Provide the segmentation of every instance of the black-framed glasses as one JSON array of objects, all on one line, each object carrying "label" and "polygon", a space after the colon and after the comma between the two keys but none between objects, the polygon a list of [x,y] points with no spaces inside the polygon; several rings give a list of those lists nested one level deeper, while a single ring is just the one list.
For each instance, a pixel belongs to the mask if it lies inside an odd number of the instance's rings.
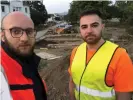
[{"label": "black-framed glasses", "polygon": [[19,38],[23,35],[24,31],[25,31],[28,37],[33,38],[35,37],[37,33],[35,29],[29,28],[25,29],[19,28],[13,28],[9,29],[1,29],[4,30],[10,30],[10,32],[13,38]]}]

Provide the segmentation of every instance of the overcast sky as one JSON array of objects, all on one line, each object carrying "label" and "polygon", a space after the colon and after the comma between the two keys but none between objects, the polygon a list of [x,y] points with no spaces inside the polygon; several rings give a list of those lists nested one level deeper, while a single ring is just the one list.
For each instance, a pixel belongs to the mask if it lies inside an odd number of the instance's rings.
[{"label": "overcast sky", "polygon": [[[51,14],[52,13],[57,13],[68,12],[69,7],[70,9],[70,3],[74,0],[43,0],[43,4],[45,5],[47,12]],[[112,0],[113,2],[116,0]]]},{"label": "overcast sky", "polygon": [[43,4],[44,4],[48,13],[57,13],[68,12],[69,7],[70,9],[70,3],[73,1],[71,0],[43,0]]}]

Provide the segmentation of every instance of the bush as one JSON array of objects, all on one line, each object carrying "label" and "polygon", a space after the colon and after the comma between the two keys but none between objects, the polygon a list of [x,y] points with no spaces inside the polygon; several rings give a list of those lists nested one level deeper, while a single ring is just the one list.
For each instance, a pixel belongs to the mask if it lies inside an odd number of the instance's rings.
[{"label": "bush", "polygon": [[122,27],[122,24],[119,22],[105,22],[105,26],[108,27]]},{"label": "bush", "polygon": [[133,16],[130,16],[126,21],[128,25],[133,26]]},{"label": "bush", "polygon": [[127,34],[133,35],[133,27],[129,26],[131,27],[126,28],[126,31],[129,33]]}]

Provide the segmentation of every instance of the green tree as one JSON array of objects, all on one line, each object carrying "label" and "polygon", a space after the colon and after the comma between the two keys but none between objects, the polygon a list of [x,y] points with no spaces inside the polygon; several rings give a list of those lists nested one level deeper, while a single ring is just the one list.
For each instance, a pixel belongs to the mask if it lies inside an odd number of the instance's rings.
[{"label": "green tree", "polygon": [[117,6],[115,7],[119,7],[118,8],[121,13],[120,19],[121,17],[121,22],[126,22],[130,24],[132,24],[133,23],[132,18],[133,20],[133,1],[116,1],[115,5]]},{"label": "green tree", "polygon": [[106,9],[108,13],[109,13],[112,18],[120,18],[122,15],[120,11],[117,6],[113,5],[111,6],[110,6]]},{"label": "green tree", "polygon": [[43,3],[39,1],[22,1],[25,3],[28,5],[29,5],[30,9],[31,18],[35,24],[36,26],[40,24],[44,24],[48,17],[47,10],[45,9],[45,5],[41,4]]},{"label": "green tree", "polygon": [[70,5],[70,10],[69,8],[68,17],[70,18],[68,18],[70,22],[75,23],[79,20],[79,14],[83,11],[90,9],[96,9],[100,10],[103,14],[104,15],[103,18],[106,19],[110,19],[111,18],[111,14],[109,12],[108,14],[107,8],[111,7],[109,5],[113,3],[110,1],[73,1]]}]

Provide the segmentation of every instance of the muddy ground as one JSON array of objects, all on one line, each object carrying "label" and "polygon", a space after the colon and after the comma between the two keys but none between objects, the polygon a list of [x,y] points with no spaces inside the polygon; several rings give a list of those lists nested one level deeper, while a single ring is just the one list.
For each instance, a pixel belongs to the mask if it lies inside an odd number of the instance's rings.
[{"label": "muddy ground", "polygon": [[[75,34],[71,35],[56,35],[58,36],[49,35],[43,40],[36,44],[36,48],[35,51],[38,52],[45,52],[59,56],[63,56],[61,58],[50,60],[44,60],[44,64],[39,71],[41,76],[46,82],[48,89],[48,100],[69,100],[68,85],[69,79],[69,75],[67,71],[67,70],[69,66],[69,59],[71,51],[75,46],[76,46],[83,42],[82,41],[79,34]],[[105,39],[108,39],[118,44],[122,47],[126,48],[133,62],[133,36],[128,35],[128,33],[122,28],[111,27],[107,27],[104,31],[103,35]]]}]

